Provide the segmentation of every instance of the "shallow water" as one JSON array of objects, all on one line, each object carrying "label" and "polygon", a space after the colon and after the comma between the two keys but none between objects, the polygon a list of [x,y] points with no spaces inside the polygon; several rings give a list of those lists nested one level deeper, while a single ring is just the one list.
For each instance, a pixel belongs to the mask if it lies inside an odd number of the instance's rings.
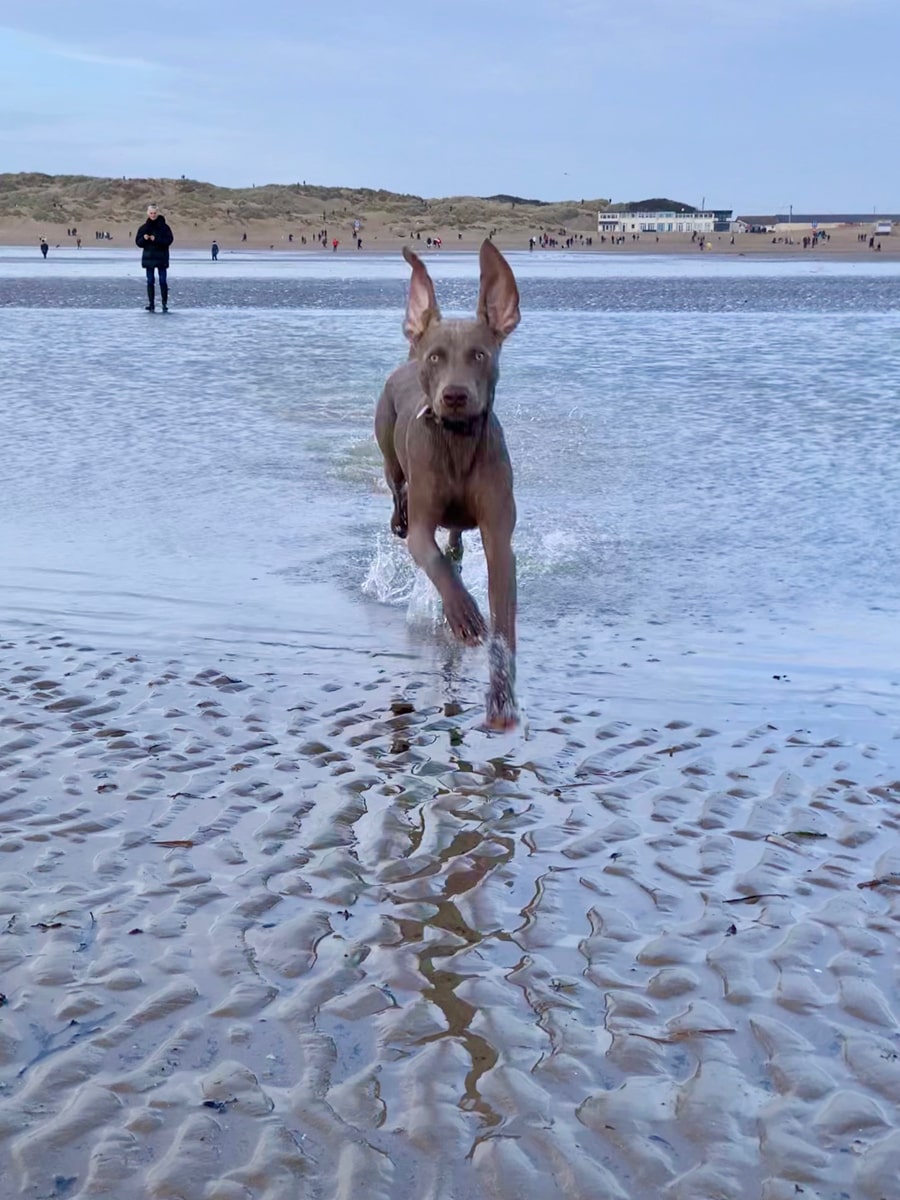
[{"label": "shallow water", "polygon": [[[876,648],[900,598],[900,565],[884,520],[900,508],[895,402],[900,353],[897,269],[844,273],[754,261],[749,278],[724,274],[721,262],[684,260],[683,276],[668,259],[665,278],[647,278],[647,264],[565,258],[553,274],[542,256],[519,255],[524,321],[507,348],[498,403],[516,468],[524,688],[529,688],[529,655],[556,654],[578,633],[674,628],[673,638],[721,642],[750,625],[753,637],[777,646],[787,625],[812,647],[842,624]],[[23,621],[40,614],[97,639],[124,628],[149,638],[222,637],[229,642],[316,635],[373,648],[406,631],[362,594],[406,599],[414,582],[404,550],[385,535],[389,510],[371,432],[371,412],[384,376],[403,355],[398,323],[404,277],[392,260],[260,260],[217,283],[195,277],[214,265],[195,258],[173,268],[173,312],[145,315],[134,260],[109,253],[73,278],[41,279],[42,263],[3,259],[1,349],[10,402],[0,480],[6,499],[0,521],[4,563],[0,610]],[[473,259],[439,258],[445,308],[468,307],[474,299]],[[476,591],[484,592],[484,563],[475,552],[467,569]],[[415,601],[426,616],[433,610],[421,585]],[[234,308],[250,292],[252,308]]]},{"label": "shallow water", "polygon": [[[165,1200],[288,1200],[304,1178],[312,1196],[440,1196],[649,1196],[895,1200],[900,1058],[896,1004],[900,679],[895,648],[900,576],[893,535],[900,504],[896,381],[900,364],[899,268],[800,264],[517,257],[524,321],[505,350],[498,405],[516,468],[523,729],[497,738],[480,733],[484,656],[459,652],[435,625],[435,600],[387,529],[390,506],[369,430],[382,378],[404,356],[399,327],[405,269],[392,260],[287,259],[174,262],[171,314],[145,315],[133,255],[33,260],[0,253],[0,351],[7,402],[0,472],[0,619],[6,634],[0,671],[0,930],[0,988],[0,1162],[17,1195],[120,1196],[123,1183]],[[474,260],[446,255],[434,269],[446,312],[472,306]],[[468,549],[465,577],[484,600],[484,558]]]}]

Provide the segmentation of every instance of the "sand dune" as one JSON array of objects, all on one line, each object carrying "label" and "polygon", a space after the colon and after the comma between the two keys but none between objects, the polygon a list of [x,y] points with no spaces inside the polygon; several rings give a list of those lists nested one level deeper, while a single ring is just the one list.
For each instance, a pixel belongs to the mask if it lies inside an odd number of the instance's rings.
[{"label": "sand dune", "polygon": [[[368,188],[319,187],[302,183],[231,189],[189,179],[118,179],[32,174],[0,175],[0,245],[37,245],[42,236],[54,247],[76,245],[70,229],[76,227],[84,251],[131,245],[150,201],[158,203],[176,233],[176,250],[207,249],[215,237],[225,254],[230,250],[289,250],[297,254],[330,251],[333,238],[340,241],[339,253],[356,254],[356,234],[362,239],[362,253],[394,252],[412,237],[425,250],[428,238],[440,237],[443,251],[473,250],[489,235],[503,249],[527,249],[530,237],[546,233],[561,245],[574,237],[573,249],[618,254],[697,253],[700,247],[686,234],[647,235],[615,247],[598,241],[597,213],[610,207],[608,198],[582,198],[549,203],[508,198],[453,197],[427,198]],[[708,241],[713,253],[744,255],[811,256],[866,259],[876,254],[888,259],[900,256],[900,236],[881,237],[881,252],[859,242],[860,227],[834,228],[831,240],[805,252],[801,237],[812,230],[798,226],[793,232],[797,244],[789,245],[755,234],[709,236]],[[328,234],[326,246],[315,239],[323,228]],[[96,241],[96,232],[111,234],[111,241]]]}]

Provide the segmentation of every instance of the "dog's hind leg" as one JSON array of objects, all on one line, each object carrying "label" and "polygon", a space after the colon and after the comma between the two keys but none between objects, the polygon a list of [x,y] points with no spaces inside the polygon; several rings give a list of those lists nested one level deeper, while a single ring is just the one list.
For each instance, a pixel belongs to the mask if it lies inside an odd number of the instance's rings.
[{"label": "dog's hind leg", "polygon": [[408,525],[407,502],[407,482],[400,464],[391,447],[384,455],[384,474],[392,495],[394,506],[390,524],[392,532],[399,537],[404,539],[407,535]]},{"label": "dog's hind leg", "polygon": [[375,427],[376,439],[383,456],[385,477],[393,498],[394,506],[391,522],[392,532],[399,537],[406,538],[408,529],[407,500],[407,482],[395,449],[394,436],[396,420],[396,411],[387,387],[381,397],[376,410]]},{"label": "dog's hind leg", "polygon": [[462,562],[464,550],[462,536],[462,531],[457,529],[450,529],[446,553],[448,558],[452,561],[458,564]]},{"label": "dog's hind leg", "polygon": [[391,520],[391,531],[400,538],[406,538],[408,530],[407,489],[407,483],[398,462],[393,471],[386,463],[385,470],[385,475],[393,497],[394,508]]}]

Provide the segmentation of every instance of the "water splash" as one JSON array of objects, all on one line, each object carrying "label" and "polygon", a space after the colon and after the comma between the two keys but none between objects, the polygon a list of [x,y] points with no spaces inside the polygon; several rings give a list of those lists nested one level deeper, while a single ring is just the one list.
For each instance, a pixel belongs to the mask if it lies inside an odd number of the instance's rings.
[{"label": "water splash", "polygon": [[[425,573],[417,569],[404,542],[383,529],[377,534],[375,549],[362,585],[362,592],[381,603],[396,605],[407,604],[407,621],[412,624],[428,623],[437,625],[442,622],[442,610],[439,596]],[[487,607],[487,570],[480,539],[476,534],[467,534],[463,571],[464,583],[484,612]],[[446,549],[447,536],[442,531],[437,538],[442,550]]]},{"label": "water splash", "polygon": [[416,571],[405,544],[386,530],[380,530],[377,535],[375,549],[362,585],[362,592],[381,603],[398,604],[409,600],[414,586]]}]

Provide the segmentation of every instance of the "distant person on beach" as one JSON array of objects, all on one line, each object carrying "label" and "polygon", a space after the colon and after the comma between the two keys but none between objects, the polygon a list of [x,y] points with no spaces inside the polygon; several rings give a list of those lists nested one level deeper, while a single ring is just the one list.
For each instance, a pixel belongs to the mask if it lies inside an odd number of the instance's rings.
[{"label": "distant person on beach", "polygon": [[213,240],[211,248],[211,253],[212,261],[217,261],[219,252],[219,247],[217,241]]},{"label": "distant person on beach", "polygon": [[40,240],[40,250],[42,254],[44,259],[46,259],[48,254],[49,246],[45,239],[42,237]]},{"label": "distant person on beach", "polygon": [[336,239],[332,239],[332,248],[333,252],[337,252],[339,244],[339,240],[335,238]]},{"label": "distant person on beach", "polygon": [[134,243],[142,250],[141,266],[146,270],[148,303],[145,311],[155,312],[155,302],[154,271],[158,273],[163,313],[168,311],[168,296],[167,273],[169,265],[169,248],[173,241],[173,233],[154,203],[147,208],[147,219],[137,232]]}]

